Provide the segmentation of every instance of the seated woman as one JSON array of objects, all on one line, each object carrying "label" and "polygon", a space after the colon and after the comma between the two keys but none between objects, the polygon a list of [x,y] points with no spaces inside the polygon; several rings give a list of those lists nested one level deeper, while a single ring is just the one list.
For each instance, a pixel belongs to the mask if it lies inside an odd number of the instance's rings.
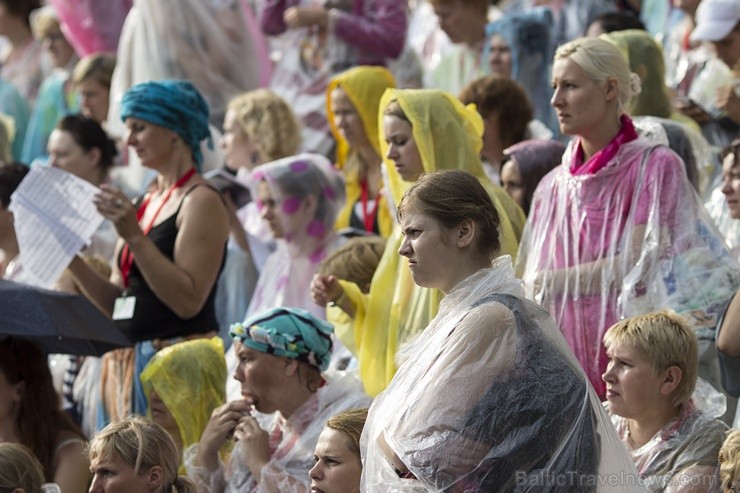
[{"label": "seated woman", "polygon": [[0,443],[0,491],[14,493],[40,493],[44,482],[43,469],[40,463],[33,455],[28,448],[23,445],[15,443]]},{"label": "seated woman", "polygon": [[466,104],[474,104],[484,121],[482,157],[486,174],[494,184],[501,184],[500,174],[505,149],[527,139],[549,139],[553,134],[546,129],[544,134],[536,130],[538,122],[533,123],[533,114],[532,107],[522,87],[509,78],[499,75],[489,75],[473,81],[464,88],[460,95],[461,101]]},{"label": "seated woman", "polygon": [[698,356],[697,339],[690,325],[672,312],[664,311],[628,318],[611,327],[603,337],[609,360],[603,379],[606,383],[607,408],[618,433],[650,491],[668,491],[697,492],[720,491],[716,480],[718,472],[718,452],[727,426],[717,418],[724,414],[724,404],[717,410],[717,392],[705,382],[697,380]]},{"label": "seated woman", "polygon": [[[280,491],[301,493],[310,491],[308,472],[313,464],[312,452],[327,419],[341,411],[367,405],[370,400],[360,389],[359,383],[351,375],[338,380],[327,379],[322,374],[328,367],[331,356],[331,326],[304,310],[292,308],[275,308],[249,318],[242,324],[233,324],[231,332],[239,362],[234,377],[241,385],[242,399],[226,403],[214,411],[199,443],[186,451],[185,460],[189,475],[202,490],[214,493],[243,491],[254,492]],[[219,452],[232,434],[236,442],[226,469],[220,460]],[[251,414],[252,410],[265,414],[275,413],[266,431]]]},{"label": "seated woman", "polygon": [[504,150],[501,171],[501,178],[502,186],[522,209],[528,216],[535,189],[542,178],[560,163],[565,147],[562,143],[556,141],[542,140],[527,140],[518,143]]},{"label": "seated woman", "polygon": [[394,225],[383,189],[382,159],[380,154],[378,106],[385,89],[396,87],[393,75],[384,67],[361,66],[346,71],[331,80],[327,89],[327,109],[330,128],[337,144],[336,153],[336,166],[342,170],[345,177],[347,201],[339,214],[336,225],[337,229],[350,227],[371,234],[378,234],[387,238]]},{"label": "seated woman", "polygon": [[[446,169],[459,169],[469,171],[477,177],[502,213],[501,228],[502,253],[515,256],[525,217],[521,210],[501,187],[492,184],[487,177],[480,160],[483,120],[472,106],[465,106],[452,94],[436,90],[404,90],[388,89],[381,100],[380,108],[383,113],[381,148],[385,156],[389,187],[395,209],[405,189],[425,173]],[[400,345],[415,337],[435,315],[442,292],[415,286],[407,271],[400,263],[396,251],[402,240],[402,232],[397,226],[389,239],[367,295],[363,294],[360,286],[325,276],[316,276],[311,287],[313,300],[322,307],[331,302],[341,307],[353,320],[352,331],[341,331],[352,338],[344,342],[349,347],[356,346],[361,376],[367,392],[374,396],[384,390],[396,370],[396,351]]]},{"label": "seated woman", "polygon": [[314,467],[309,471],[312,491],[319,491],[325,493],[359,493],[362,468],[360,453],[360,439],[367,416],[368,409],[362,408],[345,411],[331,417],[320,435],[314,451]]},{"label": "seated woman", "polygon": [[[215,337],[210,339],[199,339],[178,343],[164,348],[155,355],[141,374],[141,382],[149,404],[147,415],[167,431],[174,440],[180,459],[184,450],[199,441],[214,409],[225,403],[225,387],[227,375],[224,354],[224,346],[221,338]],[[181,473],[185,474],[184,466],[181,466]]]},{"label": "seated woman", "polygon": [[720,479],[721,481],[722,493],[733,493],[740,490],[740,430],[735,430],[729,431],[719,451]]},{"label": "seated woman", "polygon": [[385,392],[377,397],[370,409],[361,444],[364,462],[363,491],[539,491],[554,478],[569,491],[595,491],[598,478],[613,474],[626,479],[614,491],[637,491],[636,474],[596,396],[549,314],[524,297],[521,281],[515,278],[509,255],[496,258],[500,250],[498,213],[485,189],[475,177],[458,170],[425,175],[405,193],[397,213],[405,238],[397,253],[407,258],[414,283],[445,292],[436,317],[418,338],[400,350],[401,366]]},{"label": "seated woman", "polygon": [[[114,160],[117,153],[114,141],[110,140],[98,122],[81,114],[66,116],[59,121],[50,135],[47,148],[50,165],[62,169],[79,177],[98,187],[109,180],[109,173],[114,164]],[[118,235],[111,221],[105,221],[94,234],[91,243],[83,252],[87,255],[97,255],[103,258],[108,262],[112,261],[116,244],[118,240]]]},{"label": "seated woman", "polygon": [[176,447],[169,434],[159,425],[143,417],[132,416],[110,424],[94,436],[87,449],[90,463],[90,468],[94,475],[89,493],[106,493],[114,491],[150,493],[195,493],[196,489],[189,479],[178,475],[178,457]]},{"label": "seated woman", "polygon": [[68,415],[61,410],[59,398],[54,389],[46,357],[35,344],[25,340],[7,337],[0,342],[0,386],[3,396],[0,411],[0,442],[20,443],[28,447],[42,465],[45,481],[57,483],[64,493],[81,493],[86,492],[90,477],[89,463],[83,453],[86,444],[84,436]]}]

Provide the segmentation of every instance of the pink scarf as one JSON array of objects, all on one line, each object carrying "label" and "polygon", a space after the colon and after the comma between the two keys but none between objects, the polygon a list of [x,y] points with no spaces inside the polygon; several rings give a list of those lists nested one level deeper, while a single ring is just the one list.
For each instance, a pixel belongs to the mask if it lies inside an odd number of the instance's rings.
[{"label": "pink scarf", "polygon": [[584,153],[580,137],[578,137],[575,151],[571,162],[570,171],[573,175],[584,175],[593,174],[603,169],[616,154],[622,145],[634,140],[638,137],[630,118],[625,114],[620,117],[621,128],[615,137],[609,143],[606,147],[597,152],[585,163],[583,163],[583,157]]}]

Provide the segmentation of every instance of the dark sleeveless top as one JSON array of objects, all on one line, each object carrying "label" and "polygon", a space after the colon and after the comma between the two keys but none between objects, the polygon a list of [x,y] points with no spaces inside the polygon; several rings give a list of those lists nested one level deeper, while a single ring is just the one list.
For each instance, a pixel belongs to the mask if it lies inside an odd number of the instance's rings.
[{"label": "dark sleeveless top", "polygon": [[[131,319],[114,321],[132,343],[156,339],[167,339],[181,337],[218,330],[214,303],[216,288],[215,281],[201,311],[190,319],[182,319],[163,303],[157,297],[147,284],[134,259],[129,275],[129,284],[124,296],[133,296],[137,299],[134,314]],[[205,183],[195,185],[186,191],[175,213],[159,224],[155,225],[146,235],[168,259],[173,261],[175,242],[178,232],[176,221],[184,200],[191,191],[201,185],[210,186]],[[138,209],[141,199],[134,206]],[[223,259],[219,271],[223,268]],[[120,252],[118,261],[120,265]]]}]

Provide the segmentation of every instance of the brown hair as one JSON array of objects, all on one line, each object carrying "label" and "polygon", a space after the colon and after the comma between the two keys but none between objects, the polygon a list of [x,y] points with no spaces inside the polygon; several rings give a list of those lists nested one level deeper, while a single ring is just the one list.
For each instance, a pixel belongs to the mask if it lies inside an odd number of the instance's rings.
[{"label": "brown hair", "polygon": [[30,29],[30,18],[31,12],[41,7],[41,2],[38,0],[0,0],[0,3],[4,4],[9,13],[14,16],[22,18],[26,24]]},{"label": "brown hair", "polygon": [[318,273],[335,276],[340,279],[346,280],[356,284],[365,292],[365,288],[369,287],[378,264],[383,254],[386,243],[385,239],[377,236],[356,237],[349,240],[324,259],[318,269]]},{"label": "brown hair", "polygon": [[459,97],[463,103],[468,104],[472,103],[476,105],[478,111],[485,120],[495,112],[499,122],[501,142],[504,148],[511,146],[525,139],[528,125],[533,117],[533,110],[526,93],[522,87],[510,78],[500,75],[493,74],[474,80],[464,88]]},{"label": "brown hair", "polygon": [[483,15],[487,15],[489,6],[491,2],[490,0],[430,0],[429,4],[430,3],[433,8],[440,6],[449,6],[458,5],[462,7],[474,9],[478,11]]},{"label": "brown hair", "polygon": [[10,337],[0,341],[0,370],[10,385],[23,384],[21,391],[22,396],[14,418],[14,428],[21,443],[32,451],[44,468],[44,475],[47,481],[52,481],[54,476],[53,466],[55,449],[59,433],[63,431],[70,432],[84,439],[83,434],[67,414],[62,411],[58,394],[54,388],[46,357],[36,345],[26,340]]},{"label": "brown hair", "polygon": [[425,174],[404,193],[398,208],[397,217],[401,219],[405,211],[412,207],[416,206],[427,215],[440,222],[445,228],[453,228],[466,219],[471,219],[479,232],[476,247],[479,252],[493,257],[501,248],[499,236],[500,217],[488,193],[477,178],[468,172],[457,170],[447,170]]},{"label": "brown hair", "polygon": [[357,455],[357,458],[360,459],[360,439],[368,413],[368,408],[358,408],[344,411],[333,416],[326,422],[326,427],[338,431],[344,435],[348,442],[348,447],[351,452]]},{"label": "brown hair", "polygon": [[28,448],[21,444],[13,443],[0,443],[0,491],[6,491],[11,492],[18,488],[23,489],[25,493],[41,493],[41,487],[44,482],[43,470],[41,465]]}]

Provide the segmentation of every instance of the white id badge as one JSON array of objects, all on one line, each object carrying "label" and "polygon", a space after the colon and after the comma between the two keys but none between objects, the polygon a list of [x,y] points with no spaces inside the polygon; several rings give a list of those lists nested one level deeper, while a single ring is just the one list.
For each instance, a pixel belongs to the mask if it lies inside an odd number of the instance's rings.
[{"label": "white id badge", "polygon": [[122,297],[116,298],[113,311],[112,318],[114,320],[128,320],[133,318],[135,308],[136,300],[135,296],[129,296],[127,297]]}]

